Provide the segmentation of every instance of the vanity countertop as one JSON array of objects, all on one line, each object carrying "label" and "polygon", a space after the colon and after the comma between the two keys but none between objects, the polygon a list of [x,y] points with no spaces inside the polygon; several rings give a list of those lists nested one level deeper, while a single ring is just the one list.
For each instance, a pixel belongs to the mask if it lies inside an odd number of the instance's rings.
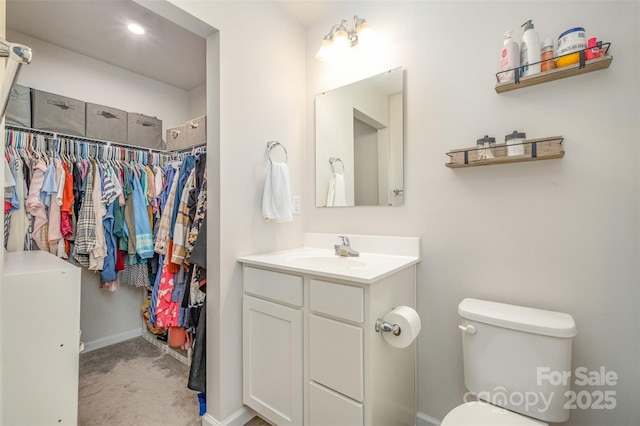
[{"label": "vanity countertop", "polygon": [[[376,237],[368,236],[356,236],[348,235],[352,243],[352,247],[357,250],[360,245],[372,251],[360,252],[359,257],[343,257],[335,255],[334,250],[316,247],[315,241],[321,242],[322,246],[326,247],[326,241],[337,241],[337,236],[326,237],[322,234],[305,234],[305,247],[239,257],[238,261],[244,264],[278,269],[286,271],[315,275],[330,278],[346,280],[367,284],[371,284],[396,272],[419,262],[419,239],[399,237],[400,241],[392,241],[396,237],[381,237],[384,244],[382,249],[377,250]],[[389,254],[389,247],[398,247],[397,254]]]}]

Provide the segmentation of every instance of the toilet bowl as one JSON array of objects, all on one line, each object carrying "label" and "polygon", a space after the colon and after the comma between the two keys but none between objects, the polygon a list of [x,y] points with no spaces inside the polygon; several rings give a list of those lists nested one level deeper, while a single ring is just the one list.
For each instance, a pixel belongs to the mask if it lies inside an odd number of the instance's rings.
[{"label": "toilet bowl", "polygon": [[548,426],[548,424],[520,414],[480,401],[473,401],[458,406],[449,412],[441,422],[441,426]]}]

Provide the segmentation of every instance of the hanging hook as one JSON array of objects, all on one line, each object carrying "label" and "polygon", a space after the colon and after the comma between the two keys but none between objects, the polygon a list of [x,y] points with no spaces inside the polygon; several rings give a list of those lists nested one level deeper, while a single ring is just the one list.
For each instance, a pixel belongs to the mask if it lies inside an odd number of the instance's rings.
[{"label": "hanging hook", "polygon": [[340,158],[338,157],[330,157],[329,160],[331,167],[332,173],[336,173],[335,168],[335,163],[339,162],[342,166],[342,174],[346,173],[345,172],[345,169],[344,164]]},{"label": "hanging hook", "polygon": [[278,141],[270,141],[266,143],[269,151],[268,156],[270,161],[273,162],[273,160],[271,156],[271,152],[274,147],[279,146],[284,150],[285,154],[285,163],[288,162],[288,153],[285,146],[281,143]]}]

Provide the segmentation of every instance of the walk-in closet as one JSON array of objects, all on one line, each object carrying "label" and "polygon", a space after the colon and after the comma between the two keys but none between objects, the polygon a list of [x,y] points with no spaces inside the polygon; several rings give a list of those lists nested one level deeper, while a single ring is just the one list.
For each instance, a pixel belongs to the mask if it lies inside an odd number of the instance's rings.
[{"label": "walk-in closet", "polygon": [[[32,48],[33,61],[20,70],[14,97],[28,96],[30,118],[7,114],[5,134],[4,286],[7,282],[19,284],[30,277],[29,263],[49,268],[34,283],[66,284],[64,292],[31,291],[34,305],[58,304],[42,310],[54,316],[30,323],[55,336],[58,328],[79,326],[75,362],[61,357],[58,342],[48,368],[75,363],[50,380],[64,380],[61,374],[81,376],[85,367],[103,373],[116,370],[127,379],[109,381],[101,390],[106,398],[117,393],[136,404],[129,384],[153,381],[151,399],[169,398],[159,405],[185,405],[197,420],[205,410],[206,372],[206,313],[207,143],[217,131],[208,106],[207,79],[210,70],[217,67],[207,40],[216,31],[201,22],[182,20],[183,27],[131,0],[62,1],[36,1],[6,0],[6,39]],[[38,415],[60,416],[54,420],[34,417],[34,423],[91,424],[90,404],[70,402],[66,411],[55,408],[66,404],[74,390],[72,385],[56,404],[48,404]],[[56,383],[49,384],[45,367],[42,377],[26,377],[25,388],[34,385],[44,390],[34,398],[55,393]],[[19,292],[2,289],[2,306],[24,303]],[[144,35],[129,33],[126,25],[136,22],[147,31]],[[27,329],[24,338],[32,340],[29,347],[38,352],[39,340]],[[69,108],[82,116],[82,126],[67,119]],[[107,130],[90,128],[90,116],[106,123]],[[90,386],[90,380],[67,377],[71,383]],[[3,386],[4,420],[9,392]],[[61,117],[47,111],[47,105],[64,113]],[[30,400],[14,410],[25,410],[36,401]],[[58,322],[57,314],[70,316],[69,322]],[[78,287],[68,284],[77,271]],[[22,253],[39,250],[38,258]],[[124,135],[112,129],[116,120]],[[74,406],[84,415],[72,417]],[[162,377],[155,383],[150,370]],[[29,363],[41,362],[38,357],[30,357]],[[139,405],[136,417],[147,409]],[[3,325],[3,346],[8,335]],[[43,345],[56,341],[42,338]],[[115,416],[110,424],[124,420]]]}]

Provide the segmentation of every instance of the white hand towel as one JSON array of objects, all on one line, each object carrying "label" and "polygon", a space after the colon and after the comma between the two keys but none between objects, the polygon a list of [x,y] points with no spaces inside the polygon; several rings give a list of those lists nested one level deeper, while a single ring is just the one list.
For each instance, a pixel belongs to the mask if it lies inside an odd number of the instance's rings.
[{"label": "white hand towel", "polygon": [[344,174],[333,173],[330,179],[327,200],[327,207],[338,206],[346,206],[345,185]]},{"label": "white hand towel", "polygon": [[293,221],[293,216],[289,172],[288,167],[286,163],[270,162],[270,166],[266,177],[263,195],[262,206],[262,215],[267,219],[274,219],[279,223]]}]

